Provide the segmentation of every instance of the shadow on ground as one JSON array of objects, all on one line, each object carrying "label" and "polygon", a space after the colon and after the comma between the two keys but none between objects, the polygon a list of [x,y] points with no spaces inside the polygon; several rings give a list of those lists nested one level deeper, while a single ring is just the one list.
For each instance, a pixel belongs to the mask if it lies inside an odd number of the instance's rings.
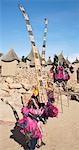
[{"label": "shadow on ground", "polygon": [[20,131],[20,127],[17,127],[16,123],[14,127],[11,131],[12,135],[10,135],[10,138],[17,142],[20,146],[21,145],[22,148],[23,146],[24,150],[28,150],[28,147],[26,142],[25,137]]}]

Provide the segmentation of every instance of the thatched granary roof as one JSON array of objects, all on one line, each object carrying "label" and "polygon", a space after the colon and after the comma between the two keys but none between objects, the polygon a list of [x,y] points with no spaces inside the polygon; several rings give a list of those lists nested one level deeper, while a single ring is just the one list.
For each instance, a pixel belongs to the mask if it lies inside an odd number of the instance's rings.
[{"label": "thatched granary roof", "polygon": [[[34,57],[33,50],[31,50],[31,51],[27,57],[25,58],[30,61],[29,65],[32,67],[35,67]],[[39,53],[40,62],[42,62],[42,59]]]},{"label": "thatched granary roof", "polygon": [[62,51],[58,56],[59,61],[62,65],[64,61],[65,63],[66,61],[62,53]]},{"label": "thatched granary roof", "polygon": [[1,60],[6,62],[10,62],[15,60],[20,61],[18,57],[13,49],[10,49],[7,54],[2,56]]},{"label": "thatched granary roof", "polygon": [[52,65],[54,63],[51,61],[51,57],[49,57],[47,61],[47,65]]},{"label": "thatched granary roof", "polygon": [[27,57],[25,58],[28,59],[30,61],[32,61],[34,58],[33,50],[31,50],[31,51]]},{"label": "thatched granary roof", "polygon": [[4,54],[0,52],[0,57]]},{"label": "thatched granary roof", "polygon": [[76,57],[76,60],[73,62],[71,63],[74,64],[79,63],[79,61]]},{"label": "thatched granary roof", "polygon": [[68,56],[65,61],[67,62],[65,63],[69,65],[70,63],[69,59],[68,61]]}]

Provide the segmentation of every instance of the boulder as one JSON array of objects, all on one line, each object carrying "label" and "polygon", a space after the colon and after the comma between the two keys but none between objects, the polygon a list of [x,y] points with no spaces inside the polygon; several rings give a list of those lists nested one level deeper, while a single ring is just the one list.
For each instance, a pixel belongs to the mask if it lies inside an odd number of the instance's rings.
[{"label": "boulder", "polygon": [[2,83],[4,84],[0,83],[0,89],[4,91],[9,92],[8,84],[6,83]]},{"label": "boulder", "polygon": [[0,89],[0,97],[6,96],[10,95],[9,94],[7,91],[3,90]]},{"label": "boulder", "polygon": [[5,81],[6,82],[9,84],[13,83],[13,78],[9,77],[7,77]]},{"label": "boulder", "polygon": [[18,93],[25,94],[26,94],[26,90],[22,88],[23,89],[18,89]]},{"label": "boulder", "polygon": [[22,85],[18,83],[11,83],[13,84],[9,84],[9,88],[12,89],[18,89],[22,88]]},{"label": "boulder", "polygon": [[28,91],[31,87],[31,85],[30,84],[22,83],[22,87],[26,90]]}]

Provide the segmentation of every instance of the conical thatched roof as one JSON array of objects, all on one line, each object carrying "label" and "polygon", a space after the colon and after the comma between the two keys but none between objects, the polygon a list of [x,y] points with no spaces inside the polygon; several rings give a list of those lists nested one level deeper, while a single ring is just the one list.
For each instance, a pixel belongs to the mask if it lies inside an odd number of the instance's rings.
[{"label": "conical thatched roof", "polygon": [[51,57],[49,57],[47,61],[47,65],[52,65],[54,63],[51,61]]},{"label": "conical thatched roof", "polygon": [[[30,64],[28,64],[32,67],[35,67],[34,57],[33,50],[31,50],[31,51],[27,57],[25,58],[30,61]],[[39,53],[40,62],[42,62],[42,59]]]},{"label": "conical thatched roof", "polygon": [[0,53],[0,58],[3,54],[4,53]]},{"label": "conical thatched roof", "polygon": [[72,63],[72,64],[79,63],[79,60],[76,58],[77,59],[73,62]]},{"label": "conical thatched roof", "polygon": [[10,50],[9,50],[7,54],[2,56],[1,60],[6,62],[10,62],[15,60],[20,61],[18,57],[13,49],[12,49]]},{"label": "conical thatched roof", "polygon": [[65,63],[69,65],[70,63],[69,59],[68,61],[68,56],[65,61],[67,62]]},{"label": "conical thatched roof", "polygon": [[59,61],[62,65],[64,61],[65,63],[66,61],[62,53],[62,51],[58,56]]},{"label": "conical thatched roof", "polygon": [[32,61],[34,58],[33,50],[31,50],[31,51],[27,57],[25,58],[28,59],[30,61]]}]

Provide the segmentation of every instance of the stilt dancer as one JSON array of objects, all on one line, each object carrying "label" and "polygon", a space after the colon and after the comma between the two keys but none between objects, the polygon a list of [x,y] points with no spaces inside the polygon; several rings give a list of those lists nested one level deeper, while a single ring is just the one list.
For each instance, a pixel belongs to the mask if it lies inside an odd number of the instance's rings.
[{"label": "stilt dancer", "polygon": [[20,3],[19,6],[19,7],[24,17],[26,24],[30,39],[33,51],[35,64],[36,73],[37,79],[37,83],[39,91],[39,97],[41,102],[41,94],[42,92],[41,89],[42,91],[41,87],[41,83],[43,83],[41,75],[41,64],[39,56],[39,53],[35,45],[34,35],[33,34],[31,25],[27,14],[24,8]]}]

